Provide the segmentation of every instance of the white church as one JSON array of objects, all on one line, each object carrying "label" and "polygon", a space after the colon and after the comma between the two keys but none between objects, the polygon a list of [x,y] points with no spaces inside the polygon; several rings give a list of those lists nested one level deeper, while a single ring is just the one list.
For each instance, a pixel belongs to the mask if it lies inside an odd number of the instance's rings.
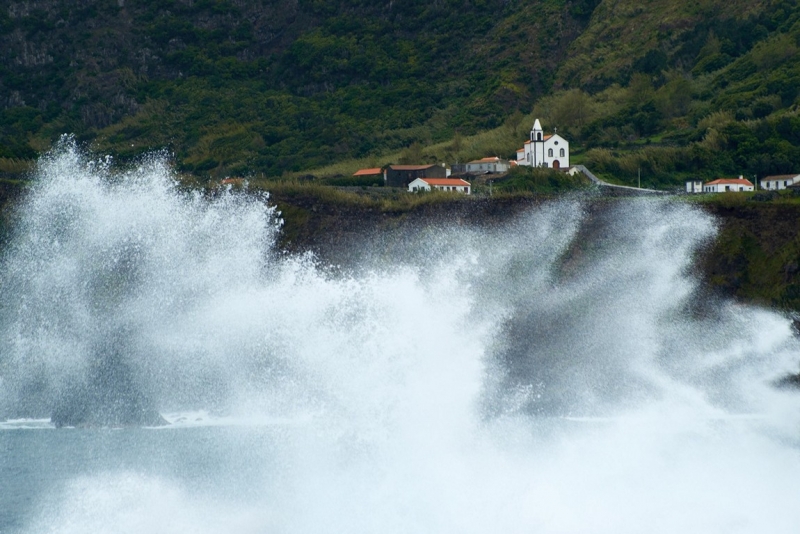
[{"label": "white church", "polygon": [[565,169],[570,166],[569,159],[569,142],[555,132],[550,135],[544,135],[539,119],[536,119],[530,134],[530,140],[526,141],[522,149],[518,150],[516,164],[523,166],[560,168]]}]

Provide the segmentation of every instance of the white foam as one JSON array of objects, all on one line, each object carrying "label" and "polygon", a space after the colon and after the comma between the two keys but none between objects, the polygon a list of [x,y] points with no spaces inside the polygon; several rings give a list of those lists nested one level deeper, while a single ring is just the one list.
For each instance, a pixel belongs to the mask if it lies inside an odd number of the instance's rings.
[{"label": "white foam", "polygon": [[[775,390],[769,383],[797,367],[799,345],[785,318],[770,311],[720,302],[708,310],[695,305],[697,281],[689,273],[695,247],[715,234],[713,221],[696,210],[660,200],[611,203],[608,228],[591,243],[579,241],[584,208],[579,199],[549,204],[501,229],[432,228],[399,259],[379,243],[369,244],[372,260],[350,275],[333,275],[308,257],[279,257],[269,253],[276,227],[273,211],[260,202],[228,192],[211,201],[175,190],[168,167],[157,162],[120,175],[90,167],[70,150],[49,160],[22,217],[22,231],[8,261],[7,283],[20,303],[2,323],[3,362],[11,372],[1,396],[7,410],[26,391],[54,391],[91,367],[89,339],[104,339],[124,324],[131,366],[172,424],[162,429],[229,427],[231,432],[184,433],[223,441],[197,454],[213,463],[247,452],[235,437],[264,429],[256,442],[242,438],[247,447],[263,447],[264,465],[254,466],[246,487],[235,493],[240,473],[225,473],[212,488],[199,489],[182,477],[127,470],[82,476],[50,494],[28,526],[28,532],[400,532],[794,533],[800,520],[799,396]],[[68,299],[63,310],[51,310],[53,293]],[[109,257],[129,265],[121,275]],[[44,389],[24,388],[29,379]]]},{"label": "white foam", "polygon": [[32,429],[54,429],[55,427],[51,422],[49,418],[43,419],[28,419],[23,418],[19,419],[9,419],[4,421],[0,421],[0,430]]}]

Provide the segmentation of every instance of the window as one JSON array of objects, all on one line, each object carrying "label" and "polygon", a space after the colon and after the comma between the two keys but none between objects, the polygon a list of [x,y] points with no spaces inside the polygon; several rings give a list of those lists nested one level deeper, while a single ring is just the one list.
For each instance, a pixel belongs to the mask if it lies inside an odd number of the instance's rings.
[{"label": "window", "polygon": [[565,150],[566,149],[562,148],[560,150],[560,157],[565,157]]},{"label": "window", "polygon": [[553,149],[551,148],[549,149],[548,150],[548,157],[553,157]]},{"label": "window", "polygon": [[527,153],[527,161],[530,162],[531,160],[531,154],[529,153]]},{"label": "window", "polygon": [[537,140],[540,141],[542,140],[542,135],[541,133],[537,133]]}]

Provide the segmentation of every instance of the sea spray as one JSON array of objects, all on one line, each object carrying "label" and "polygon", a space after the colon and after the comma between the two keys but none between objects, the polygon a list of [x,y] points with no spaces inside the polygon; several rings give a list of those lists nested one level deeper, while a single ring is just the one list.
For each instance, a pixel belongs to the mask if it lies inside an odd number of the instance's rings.
[{"label": "sea spray", "polygon": [[[714,220],[694,208],[661,199],[598,201],[578,198],[549,202],[495,230],[431,225],[418,242],[393,233],[352,252],[354,268],[340,273],[320,267],[319,259],[275,254],[276,214],[265,199],[225,190],[212,199],[176,188],[170,166],[157,158],[131,170],[115,171],[66,146],[43,162],[34,189],[20,208],[19,227],[4,257],[2,311],[2,409],[9,416],[40,416],[58,402],[60,389],[90,374],[94,346],[106,339],[118,339],[131,377],[152,405],[180,424],[160,429],[3,430],[0,435],[15,471],[31,469],[44,486],[15,477],[14,496],[27,489],[31,504],[17,504],[16,529],[25,532],[410,532],[794,532],[799,523],[800,457],[798,395],[771,387],[775,379],[796,368],[800,346],[785,316],[708,297],[691,269],[694,252],[715,236]],[[393,239],[405,244],[392,253]]]}]

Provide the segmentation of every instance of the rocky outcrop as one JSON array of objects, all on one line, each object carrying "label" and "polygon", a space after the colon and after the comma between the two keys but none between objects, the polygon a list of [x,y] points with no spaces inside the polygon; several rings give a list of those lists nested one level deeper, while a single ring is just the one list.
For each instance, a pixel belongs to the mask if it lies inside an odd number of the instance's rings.
[{"label": "rocky outcrop", "polygon": [[57,427],[110,427],[133,426],[161,426],[169,424],[159,413],[139,378],[137,370],[129,363],[131,344],[124,336],[113,340],[94,355],[88,372],[74,378],[61,391],[55,401],[51,415],[51,422]]}]

